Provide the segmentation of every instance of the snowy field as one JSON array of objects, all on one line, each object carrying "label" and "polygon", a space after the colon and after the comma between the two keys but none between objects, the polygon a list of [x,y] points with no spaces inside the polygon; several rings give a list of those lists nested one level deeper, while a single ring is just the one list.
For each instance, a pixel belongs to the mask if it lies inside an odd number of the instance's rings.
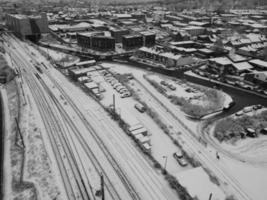
[{"label": "snowy field", "polygon": [[192,169],[176,174],[176,177],[180,183],[182,185],[187,189],[189,193],[192,197],[196,197],[200,200],[208,200],[211,193],[212,195],[212,199],[215,200],[225,200],[226,196],[221,190],[218,186],[211,182],[208,175],[206,173],[202,167],[198,167],[193,169]]},{"label": "snowy field", "polygon": [[[255,196],[254,200],[266,200],[267,194],[267,190],[263,189],[264,186],[267,185],[267,175],[266,164],[264,163],[259,164],[241,163],[232,159],[225,155],[221,154],[221,158],[219,162],[222,167],[234,178],[235,182],[239,183],[246,192],[251,197]],[[102,66],[109,67],[121,73],[127,73],[131,72],[137,80],[141,83],[147,88],[160,100],[165,103],[165,106],[172,110],[174,114],[186,124],[194,133],[198,133],[197,126],[198,128],[198,123],[194,121],[190,120],[174,105],[165,99],[167,98],[157,92],[143,77],[144,74],[147,74],[147,71],[137,68],[132,67],[126,64],[110,63],[103,63]],[[266,152],[261,150],[261,146],[266,144],[252,142],[250,145],[244,143],[243,149],[251,148],[250,149],[256,149],[252,154],[257,152],[266,158]],[[216,151],[211,147],[207,146],[210,150],[211,154],[215,155]],[[140,90],[141,95],[142,91]],[[242,150],[242,148],[239,149]]]},{"label": "snowy field", "polygon": [[67,54],[57,51],[47,48],[43,47],[39,47],[42,52],[49,55],[52,59],[61,65],[66,67],[75,63],[79,62],[80,59],[77,57]]}]

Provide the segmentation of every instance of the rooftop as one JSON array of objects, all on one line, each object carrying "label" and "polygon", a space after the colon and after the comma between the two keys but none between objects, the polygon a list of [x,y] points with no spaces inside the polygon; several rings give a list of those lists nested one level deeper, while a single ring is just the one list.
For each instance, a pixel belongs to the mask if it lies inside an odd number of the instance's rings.
[{"label": "rooftop", "polygon": [[262,67],[266,67],[267,69],[267,62],[259,59],[256,59],[248,61],[252,64],[254,64]]},{"label": "rooftop", "polygon": [[218,58],[213,58],[209,59],[209,60],[221,65],[228,65],[232,64],[231,60],[230,60],[226,57],[216,57]]}]

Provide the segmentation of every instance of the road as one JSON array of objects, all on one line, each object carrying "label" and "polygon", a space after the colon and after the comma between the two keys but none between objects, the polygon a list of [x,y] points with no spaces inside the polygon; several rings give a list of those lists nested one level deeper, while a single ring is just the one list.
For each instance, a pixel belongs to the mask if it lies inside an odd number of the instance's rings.
[{"label": "road", "polygon": [[107,193],[107,199],[156,199],[160,200],[177,199],[176,194],[168,187],[167,183],[152,167],[136,148],[134,144],[129,141],[126,134],[109,117],[99,104],[89,97],[51,66],[49,62],[43,57],[31,46],[13,37],[5,36],[6,42],[11,43],[6,48],[16,65],[20,68],[21,74],[26,84],[30,89],[35,102],[37,104],[51,142],[57,162],[59,168],[61,173],[66,192],[69,200],[74,196],[78,199],[93,199],[94,195],[92,189],[97,187],[93,178],[102,173],[105,180],[105,186]]},{"label": "road", "polygon": [[138,77],[139,83],[139,88],[142,93],[141,99],[145,100],[145,101],[162,119],[167,126],[172,126],[175,133],[182,132],[182,134],[178,136],[181,143],[183,143],[187,151],[192,152],[190,153],[196,157],[200,162],[214,174],[223,182],[228,184],[230,189],[231,189],[238,199],[247,200],[252,199],[240,185],[238,181],[229,175],[225,169],[221,166],[215,158],[211,156],[206,147],[201,144],[194,136],[195,134],[191,132],[190,128],[185,125],[178,117],[174,112],[173,105],[168,101],[164,101],[164,105],[161,98],[159,98],[159,93],[152,87],[140,77]]}]

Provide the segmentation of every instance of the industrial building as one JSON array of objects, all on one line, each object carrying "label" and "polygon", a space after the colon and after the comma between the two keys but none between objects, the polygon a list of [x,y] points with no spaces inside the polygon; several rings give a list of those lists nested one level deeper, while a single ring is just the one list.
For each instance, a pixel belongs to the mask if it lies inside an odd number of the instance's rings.
[{"label": "industrial building", "polygon": [[127,29],[112,29],[110,30],[111,36],[115,38],[115,42],[117,43],[121,43],[122,41],[122,36],[127,35],[129,34],[129,30]]},{"label": "industrial building", "polygon": [[143,45],[148,47],[153,46],[155,45],[156,41],[156,34],[148,31],[144,31],[146,32],[141,32],[141,35],[143,35]]},{"label": "industrial building", "polygon": [[113,37],[103,36],[92,36],[91,41],[91,47],[93,50],[104,51],[115,51],[115,39]]},{"label": "industrial building", "polygon": [[91,37],[94,36],[103,36],[104,34],[104,32],[91,32],[89,33],[77,33],[77,42],[79,46],[83,48],[87,48],[90,49],[91,47]]},{"label": "industrial building", "polygon": [[181,66],[188,65],[195,63],[195,59],[191,56],[176,55],[170,52],[168,52],[158,51],[157,49],[153,48],[142,47],[136,52],[136,56],[142,59],[145,59],[153,61],[153,62],[162,64],[166,66],[167,68],[172,67],[177,67]]},{"label": "industrial building", "polygon": [[122,43],[123,49],[127,50],[139,48],[143,46],[143,36],[141,35],[126,35],[122,37]]},{"label": "industrial building", "polygon": [[39,39],[41,34],[44,33],[48,33],[49,31],[48,26],[48,22],[47,17],[45,13],[40,14],[42,15],[34,16],[33,15],[29,16],[16,14],[14,15],[8,14],[6,17],[6,24],[10,30],[14,31],[15,34],[22,38],[27,38],[33,40],[37,40]]}]

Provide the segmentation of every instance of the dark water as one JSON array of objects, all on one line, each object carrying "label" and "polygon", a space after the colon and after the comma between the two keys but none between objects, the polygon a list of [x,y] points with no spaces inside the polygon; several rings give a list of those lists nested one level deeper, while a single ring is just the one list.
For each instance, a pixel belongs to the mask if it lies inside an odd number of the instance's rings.
[{"label": "dark water", "polygon": [[2,119],[3,114],[2,111],[2,100],[0,97],[0,135],[1,139],[0,152],[0,159],[1,163],[0,168],[0,199],[3,199],[3,156],[4,144],[3,146],[4,142],[3,140],[4,138],[3,139],[4,134],[3,136],[2,124],[3,120]]},{"label": "dark water", "polygon": [[[235,104],[231,109],[220,114],[215,117],[216,119],[220,118],[225,117],[234,113],[242,109],[247,106],[259,104],[264,105],[262,106],[267,107],[267,98],[261,97],[254,94],[249,93],[244,91],[242,91],[236,88],[232,88],[227,86],[221,85],[217,85],[217,88],[220,89],[232,97],[232,98],[235,103]],[[212,88],[216,85],[206,80],[200,79],[193,77],[185,77],[188,81],[202,85]]]},{"label": "dark water", "polygon": [[[265,98],[234,88],[222,85],[217,85],[217,87],[223,91],[231,96],[235,103],[235,105],[229,110],[220,114],[215,117],[216,119],[228,116],[242,109],[247,106],[259,104],[264,105],[262,106],[267,107],[267,98]],[[185,79],[190,82],[205,86],[212,88],[216,85],[207,80],[187,75],[184,75],[183,72],[172,71],[166,70],[159,68],[152,68],[142,64],[129,61],[126,65],[136,68],[147,69],[154,72],[166,75],[172,77]],[[109,62],[112,63],[117,63],[115,62]]]}]

